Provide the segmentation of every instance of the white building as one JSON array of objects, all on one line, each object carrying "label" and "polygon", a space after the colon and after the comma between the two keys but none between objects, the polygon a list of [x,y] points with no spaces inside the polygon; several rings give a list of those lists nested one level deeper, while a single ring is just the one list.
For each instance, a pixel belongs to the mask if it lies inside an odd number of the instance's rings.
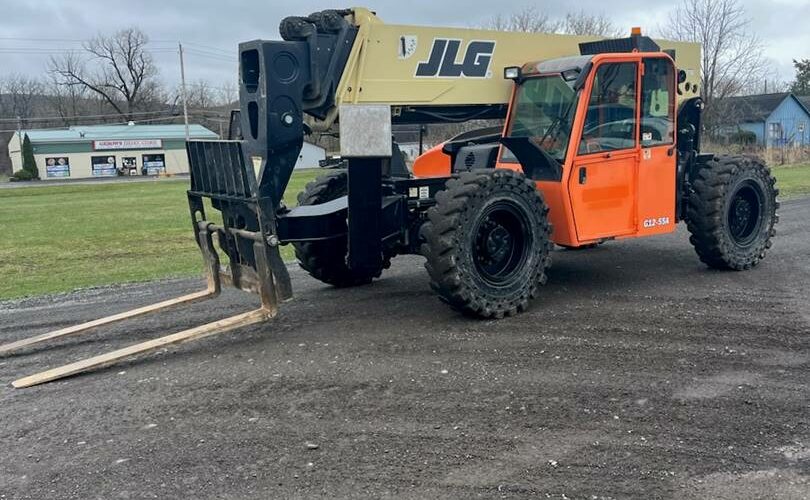
[{"label": "white building", "polygon": [[299,155],[298,161],[296,162],[295,169],[319,168],[319,161],[326,159],[326,153],[324,149],[308,142],[304,142],[303,147]]},{"label": "white building", "polygon": [[[22,140],[26,134],[32,144],[35,160],[41,179],[89,178],[115,176],[122,172],[131,175],[147,175],[188,173],[189,168],[185,145],[185,125],[149,125],[131,124],[124,125],[76,126],[64,129],[24,130],[21,135],[16,132],[9,141],[9,152],[14,173],[22,169]],[[189,136],[193,139],[218,139],[217,134],[200,125],[189,125]]]}]

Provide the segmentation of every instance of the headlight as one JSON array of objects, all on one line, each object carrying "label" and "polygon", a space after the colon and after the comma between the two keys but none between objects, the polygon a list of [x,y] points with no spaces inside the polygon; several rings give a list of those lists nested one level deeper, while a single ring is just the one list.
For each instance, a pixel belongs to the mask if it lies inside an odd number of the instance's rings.
[{"label": "headlight", "polygon": [[514,67],[508,67],[504,68],[504,79],[518,80],[521,75],[521,68],[516,66]]}]

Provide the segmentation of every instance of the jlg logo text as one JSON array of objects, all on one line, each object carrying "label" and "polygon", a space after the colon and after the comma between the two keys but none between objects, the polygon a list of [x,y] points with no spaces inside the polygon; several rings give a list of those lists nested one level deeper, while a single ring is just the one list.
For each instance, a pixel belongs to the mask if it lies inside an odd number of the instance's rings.
[{"label": "jlg logo text", "polygon": [[438,38],[433,40],[432,48],[428,60],[418,63],[415,74],[416,77],[466,78],[487,78],[491,76],[489,68],[495,49],[495,41],[471,41],[467,46],[461,62],[457,61],[462,41],[454,39],[444,39]]}]

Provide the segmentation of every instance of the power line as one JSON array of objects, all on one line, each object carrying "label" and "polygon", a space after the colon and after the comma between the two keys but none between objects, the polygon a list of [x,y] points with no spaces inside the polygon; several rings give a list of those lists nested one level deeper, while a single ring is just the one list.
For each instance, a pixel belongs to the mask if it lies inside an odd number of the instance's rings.
[{"label": "power line", "polygon": [[[62,121],[80,121],[89,119],[94,120],[102,120],[105,118],[112,118],[123,117],[119,114],[112,114],[108,115],[66,116],[40,117],[27,119],[23,119],[24,123],[37,122]],[[166,116],[151,118],[143,118],[120,122],[124,125],[130,121],[136,123],[143,121],[161,119],[159,120],[181,119],[182,115],[174,111],[167,111],[163,112],[149,112],[131,113],[138,116],[149,115],[157,115],[170,112],[170,116]],[[189,109],[189,116],[194,116],[198,118],[214,120],[229,114],[229,111],[222,111],[195,109]],[[16,119],[0,119],[0,122],[16,122]],[[117,122],[104,122],[100,125],[109,125],[114,124]],[[43,130],[52,128],[59,129],[65,127],[44,127]],[[91,124],[84,124],[88,126]]]},{"label": "power line", "polygon": [[233,52],[228,54],[220,53],[204,49],[200,49],[192,46],[193,47],[186,47],[186,50],[192,51],[201,54],[224,58],[233,60],[237,59],[237,55]]},{"label": "power line", "polygon": [[[108,114],[86,115],[62,116],[39,117],[26,119],[25,121],[41,121],[60,120],[75,119],[98,118],[109,118],[123,116],[119,113],[112,113]],[[151,114],[174,113],[175,111],[171,109],[164,109],[166,110],[148,111],[136,112],[128,113],[131,115],[147,115]],[[18,118],[0,118],[0,122],[7,122],[11,121],[16,122]]]},{"label": "power line", "polygon": [[[125,121],[100,123],[96,124],[83,124],[87,127],[96,125],[103,126],[127,125],[131,122],[136,124],[141,123],[146,123],[158,121],[163,121],[180,119],[182,117],[173,115],[173,116],[158,117],[152,118],[147,118]],[[203,116],[196,113],[190,112],[189,115],[200,119],[217,122],[228,122],[228,120]],[[60,126],[56,126],[52,127],[44,127],[36,129],[27,128],[23,130],[68,130],[70,127]],[[17,129],[9,129],[7,130],[0,130],[0,132],[17,132]],[[107,134],[114,135],[121,133],[129,133],[127,132],[110,132]]]},{"label": "power line", "polygon": [[[0,47],[0,54],[15,54],[24,55],[31,54],[38,55],[61,54],[78,54],[82,53],[82,49],[72,48],[59,48],[55,47],[51,48],[41,47],[42,48],[33,47],[29,48],[25,47]],[[176,53],[176,50],[166,49],[149,49],[147,53],[154,54]]]},{"label": "power line", "polygon": [[46,48],[12,48],[2,47],[0,49],[0,53],[13,54],[54,54],[71,53],[75,53],[78,51],[74,49]]},{"label": "power line", "polygon": [[197,115],[205,117],[208,114],[216,115],[221,116],[228,116],[230,113],[230,109],[226,111],[207,110],[198,108],[199,109],[195,109],[189,108],[189,112]]},{"label": "power line", "polygon": [[[178,116],[168,116],[170,117],[165,117],[149,118],[134,120],[118,122],[106,123],[98,124],[105,126],[124,125],[128,125],[130,122],[135,124],[152,123],[150,122],[173,120],[182,118]],[[117,132],[107,132],[106,135],[111,136],[122,135],[126,135],[130,133],[129,131],[121,131]]]},{"label": "power line", "polygon": [[234,51],[215,47],[213,46],[201,44],[194,42],[184,42],[188,45],[199,47],[205,49],[212,51],[217,51],[222,52],[229,56],[232,56]]},{"label": "power line", "polygon": [[67,42],[85,43],[87,40],[76,39],[56,38],[49,38],[39,37],[35,38],[19,37],[0,37],[0,40],[23,41],[30,41],[39,42],[44,41]]},{"label": "power line", "polygon": [[197,87],[210,89],[217,90],[228,93],[238,93],[238,85],[231,88],[224,86],[218,86],[209,84],[206,82],[193,82],[185,84],[190,87]]},{"label": "power line", "polygon": [[[0,41],[18,41],[32,43],[47,43],[51,42],[70,43],[87,43],[93,39],[77,39],[61,38],[39,37],[0,37]],[[146,43],[149,45],[166,45],[173,46],[178,42],[166,40],[157,40],[151,39]],[[222,49],[217,49],[214,47],[208,46],[206,47],[218,50],[224,50]],[[185,42],[197,45],[203,45],[193,42]]]},{"label": "power line", "polygon": [[[10,41],[27,42],[26,45],[37,44],[46,44],[54,42],[63,43],[72,43],[83,44],[89,42],[90,39],[49,38],[46,37],[0,37],[0,41]],[[220,52],[224,55],[231,56],[234,54],[234,50],[213,46],[191,41],[181,41],[181,43],[195,47],[199,50],[214,52]],[[147,45],[152,46],[156,49],[167,49],[173,51],[177,51],[174,47],[177,42],[169,40],[148,40]],[[156,45],[165,45],[165,47],[156,47]]]},{"label": "power line", "polygon": [[236,63],[237,59],[234,57],[230,57],[222,55],[200,51],[196,49],[190,48],[185,49],[187,53],[201,57],[219,61],[226,61],[232,63]]}]

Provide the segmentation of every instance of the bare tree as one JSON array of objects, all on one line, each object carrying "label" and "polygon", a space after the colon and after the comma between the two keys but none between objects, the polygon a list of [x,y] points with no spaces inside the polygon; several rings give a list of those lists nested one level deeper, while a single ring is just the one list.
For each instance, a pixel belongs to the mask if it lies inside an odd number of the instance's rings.
[{"label": "bare tree", "polygon": [[46,95],[46,99],[50,106],[52,112],[60,117],[60,125],[67,127],[76,124],[76,117],[87,113],[90,103],[88,98],[89,92],[87,88],[83,86],[60,85],[56,75],[51,74],[51,79],[45,85]]},{"label": "bare tree", "polygon": [[567,13],[562,23],[561,30],[562,33],[574,35],[589,35],[607,37],[618,37],[622,35],[610,18],[602,13],[590,13],[582,9],[580,11]]},{"label": "bare tree", "polygon": [[726,121],[721,118],[727,114],[724,110],[723,99],[741,93],[755,83],[761,82],[767,66],[763,57],[763,42],[750,30],[751,20],[738,0],[683,0],[682,4],[674,10],[666,27],[661,30],[663,37],[675,40],[697,42],[702,44],[701,77],[701,94],[706,104],[704,119],[708,130],[712,133]]},{"label": "bare tree", "polygon": [[239,92],[238,85],[232,82],[227,82],[222,84],[218,89],[218,99],[221,105],[232,105],[239,100]]},{"label": "bare tree", "polygon": [[484,25],[484,29],[490,29],[498,31],[508,31],[529,32],[552,33],[556,32],[560,27],[559,21],[553,20],[547,13],[538,11],[534,6],[527,6],[507,16],[499,14]]},{"label": "bare tree", "polygon": [[[125,119],[131,120],[135,111],[151,106],[160,92],[160,86],[157,80],[158,71],[151,55],[147,50],[148,37],[137,28],[129,28],[118,31],[113,36],[99,35],[83,44],[83,54],[73,52],[50,60],[50,70],[57,78],[57,82],[61,85],[71,87],[81,87],[98,95]],[[95,69],[88,69],[89,65]]]},{"label": "bare tree", "polygon": [[22,126],[27,127],[29,124],[29,120],[35,116],[38,110],[44,90],[42,83],[38,79],[18,74],[13,74],[0,81],[0,114],[6,118],[19,118]]},{"label": "bare tree", "polygon": [[187,85],[187,101],[189,108],[206,109],[210,108],[218,104],[217,101],[218,97],[215,89],[205,80],[200,79],[197,82]]}]

